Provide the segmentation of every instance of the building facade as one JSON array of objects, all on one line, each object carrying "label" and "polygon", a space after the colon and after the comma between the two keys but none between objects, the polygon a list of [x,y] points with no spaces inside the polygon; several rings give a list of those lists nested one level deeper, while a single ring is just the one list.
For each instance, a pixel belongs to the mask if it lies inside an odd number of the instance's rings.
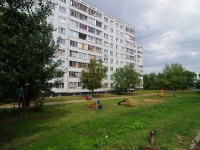
[{"label": "building facade", "polygon": [[126,65],[130,65],[134,66],[135,70],[141,74],[140,78],[142,82],[140,86],[141,88],[143,84],[143,47],[135,42],[135,31],[134,27],[133,27],[90,4],[84,1],[80,0],[56,0],[52,4],[54,7],[52,15],[48,17],[48,21],[51,22],[56,30],[53,34],[56,41],[59,36],[60,38],[60,45],[57,54],[58,54],[58,58],[61,62],[59,68],[65,72],[62,78],[63,82],[60,84],[59,88],[53,88],[53,91],[60,93],[71,93],[88,92],[88,90],[81,88],[82,84],[79,80],[81,70],[82,70],[84,65],[88,63],[90,59],[101,60],[103,61],[103,65],[108,67],[108,71],[103,81],[104,88],[96,90],[94,91],[113,91],[113,86],[112,75],[116,70],[117,68],[122,67]]}]

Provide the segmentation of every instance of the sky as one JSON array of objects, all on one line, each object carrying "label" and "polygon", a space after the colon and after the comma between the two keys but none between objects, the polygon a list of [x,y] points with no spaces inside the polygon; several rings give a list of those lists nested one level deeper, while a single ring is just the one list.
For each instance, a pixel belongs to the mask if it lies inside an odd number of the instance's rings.
[{"label": "sky", "polygon": [[101,10],[134,27],[135,29],[135,39],[136,43],[143,45],[144,57],[144,74],[155,73],[161,73],[166,64],[178,63],[182,65],[185,69],[194,72],[200,72],[200,5],[200,0],[83,0],[93,5]]}]

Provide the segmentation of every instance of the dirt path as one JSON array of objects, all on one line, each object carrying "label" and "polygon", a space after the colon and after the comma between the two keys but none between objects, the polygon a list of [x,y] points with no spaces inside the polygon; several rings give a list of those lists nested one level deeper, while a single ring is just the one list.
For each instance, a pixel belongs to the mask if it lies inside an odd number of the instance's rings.
[{"label": "dirt path", "polygon": [[[52,102],[45,102],[44,104],[45,106],[52,105],[66,104],[71,103],[85,102],[85,100],[72,100],[70,101],[66,101]],[[148,96],[152,94],[143,94],[141,95],[129,96],[119,97],[115,97],[105,98],[101,98],[93,99],[93,101],[98,99],[99,100],[105,100],[120,99],[130,97],[137,97]],[[9,105],[4,105],[0,106],[0,109],[8,109],[13,108],[14,104],[13,103]],[[31,106],[34,106],[34,104],[31,104]]]}]

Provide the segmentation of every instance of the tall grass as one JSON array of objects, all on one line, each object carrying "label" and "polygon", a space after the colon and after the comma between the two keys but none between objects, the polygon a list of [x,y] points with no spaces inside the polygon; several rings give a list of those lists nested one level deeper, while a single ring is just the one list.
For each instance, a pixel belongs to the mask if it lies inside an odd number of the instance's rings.
[{"label": "tall grass", "polygon": [[[50,149],[59,150],[84,150],[105,149],[103,150],[140,149],[149,146],[149,135],[151,130],[156,130],[156,141],[157,147],[163,150],[180,150],[189,148],[191,141],[195,136],[200,125],[200,95],[192,92],[179,92],[176,97],[171,97],[159,98],[154,96],[150,97],[144,97],[132,98],[135,102],[135,107],[129,107],[117,105],[119,99],[117,100],[101,101],[103,106],[102,110],[87,107],[85,103],[72,103],[63,105],[45,106],[42,111],[28,110],[28,121],[25,121],[22,117],[20,123],[17,123],[16,111],[14,117],[12,117],[12,109],[4,110],[0,110],[0,115],[1,119],[0,124],[0,149],[6,150],[7,149],[33,150],[38,149],[46,150]],[[161,104],[154,100],[164,100]],[[23,113],[21,115],[23,118]]]}]

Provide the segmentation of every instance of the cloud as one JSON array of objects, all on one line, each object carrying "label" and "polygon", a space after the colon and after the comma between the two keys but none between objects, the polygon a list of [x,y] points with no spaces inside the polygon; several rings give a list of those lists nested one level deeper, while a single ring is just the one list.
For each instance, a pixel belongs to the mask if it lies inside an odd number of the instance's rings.
[{"label": "cloud", "polygon": [[173,63],[181,63],[184,68],[191,71],[198,72],[200,71],[200,29],[200,1],[198,0],[153,0],[149,1],[141,0],[140,1],[134,0],[128,0],[124,1],[118,0],[113,1],[101,0],[85,0],[88,2],[108,13],[113,16],[135,27],[136,34],[135,38],[137,43],[143,44],[144,56],[144,73],[158,72],[162,72],[164,67],[166,63],[170,64]]}]

